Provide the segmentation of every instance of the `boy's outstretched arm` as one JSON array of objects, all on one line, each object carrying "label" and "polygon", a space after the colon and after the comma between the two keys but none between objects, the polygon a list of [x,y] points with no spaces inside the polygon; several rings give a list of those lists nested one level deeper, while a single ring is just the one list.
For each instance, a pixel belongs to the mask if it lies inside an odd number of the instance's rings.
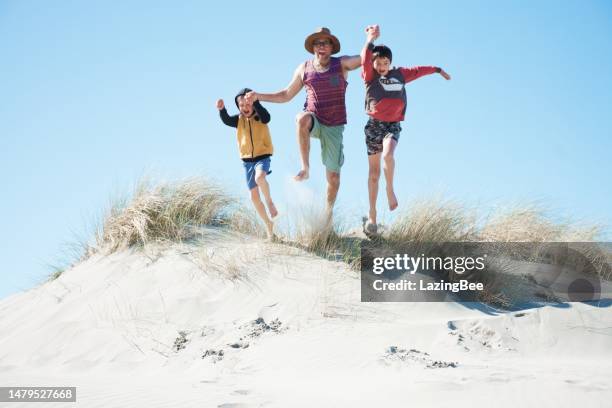
[{"label": "boy's outstretched arm", "polygon": [[224,105],[224,101],[222,99],[218,99],[216,104],[218,111],[219,109],[220,117],[221,119],[224,124],[231,127],[237,128],[238,124],[239,115],[235,115],[231,116],[228,114],[226,109]]},{"label": "boy's outstretched arm", "polygon": [[447,80],[451,78],[442,68],[433,66],[415,66],[417,67],[405,68],[399,68],[404,77],[405,82],[407,83],[417,79],[423,76],[438,73],[442,76]]},{"label": "boy's outstretched arm", "polygon": [[269,120],[271,119],[270,115],[268,111],[265,107],[263,107],[259,101],[255,101],[253,104],[253,108],[256,114],[264,125],[271,121]]},{"label": "boy's outstretched arm", "polygon": [[380,31],[378,25],[371,25],[365,28],[366,34],[366,42],[361,52],[361,57],[362,77],[366,83],[374,79],[374,70],[372,64],[372,50],[374,46],[373,41],[377,39],[380,35]]}]

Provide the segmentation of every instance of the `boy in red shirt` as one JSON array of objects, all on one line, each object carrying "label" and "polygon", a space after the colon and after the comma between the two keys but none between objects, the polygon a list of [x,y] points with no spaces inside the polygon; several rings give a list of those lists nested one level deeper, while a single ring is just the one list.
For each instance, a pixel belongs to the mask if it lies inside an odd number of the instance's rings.
[{"label": "boy in red shirt", "polygon": [[392,212],[397,208],[398,202],[394,192],[393,183],[395,161],[393,155],[398,142],[401,129],[400,122],[403,121],[406,108],[406,99],[405,84],[422,76],[437,73],[443,76],[446,80],[450,80],[450,76],[441,68],[432,66],[420,66],[408,68],[390,66],[392,59],[392,51],[384,45],[373,46],[373,41],[379,37],[380,31],[378,24],[366,28],[367,39],[361,54],[362,68],[362,76],[366,85],[366,112],[370,117],[365,127],[366,142],[369,164],[369,172],[368,185],[370,209],[369,216],[364,225],[364,229],[367,234],[377,234],[376,205],[380,172],[380,165],[381,153],[384,161],[383,166],[386,182],[386,189],[389,207]]}]

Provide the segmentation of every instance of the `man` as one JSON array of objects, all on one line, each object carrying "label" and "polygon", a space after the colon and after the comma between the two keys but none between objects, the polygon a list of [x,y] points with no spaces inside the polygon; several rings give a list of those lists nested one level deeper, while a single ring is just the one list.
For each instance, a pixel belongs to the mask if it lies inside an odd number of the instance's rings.
[{"label": "man", "polygon": [[340,170],[344,160],[342,139],[346,116],[345,96],[348,72],[361,67],[361,59],[359,55],[353,56],[331,57],[340,51],[340,42],[327,28],[321,27],[305,39],[304,48],[315,57],[299,65],[296,69],[292,79],[286,88],[276,93],[264,94],[253,92],[247,93],[247,99],[252,101],[256,100],[279,103],[289,102],[305,86],[307,95],[304,111],[296,115],[297,138],[301,157],[301,169],[294,178],[297,182],[309,179],[310,136],[320,139],[322,161],[326,168],[327,186],[327,211],[330,218],[340,184]]}]

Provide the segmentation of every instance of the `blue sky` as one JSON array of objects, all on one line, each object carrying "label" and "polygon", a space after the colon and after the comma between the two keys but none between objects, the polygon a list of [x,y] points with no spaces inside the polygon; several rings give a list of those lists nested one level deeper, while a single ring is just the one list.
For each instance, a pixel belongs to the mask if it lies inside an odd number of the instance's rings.
[{"label": "blue sky", "polygon": [[[61,262],[65,243],[86,231],[118,192],[126,192],[143,173],[168,178],[203,175],[213,176],[239,198],[248,198],[233,131],[220,123],[214,103],[221,96],[231,106],[234,93],[245,85],[266,93],[285,87],[295,67],[309,57],[303,47],[304,38],[318,26],[329,26],[342,42],[342,54],[358,54],[365,39],[364,26],[377,23],[381,26],[381,41],[393,49],[395,66],[439,65],[454,77],[450,83],[435,75],[408,84],[408,107],[397,155],[397,191],[401,209],[411,200],[439,193],[486,210],[511,203],[538,202],[560,217],[611,224],[612,80],[612,5],[605,1],[549,1],[398,3],[380,8],[371,2],[332,2],[320,3],[255,2],[209,3],[204,2],[0,1],[0,178],[4,189],[0,203],[1,225],[0,297],[34,286],[50,272],[45,264]],[[300,167],[293,121],[305,101],[303,92],[288,104],[266,104],[272,115],[271,130],[275,148],[271,186],[281,209],[299,188],[321,200],[325,185],[318,145],[312,144],[312,173],[307,185],[296,187],[289,179]],[[350,73],[347,95],[348,121],[344,136],[345,158],[338,207],[350,224],[367,211],[367,162],[364,143],[363,85],[357,71]]]}]

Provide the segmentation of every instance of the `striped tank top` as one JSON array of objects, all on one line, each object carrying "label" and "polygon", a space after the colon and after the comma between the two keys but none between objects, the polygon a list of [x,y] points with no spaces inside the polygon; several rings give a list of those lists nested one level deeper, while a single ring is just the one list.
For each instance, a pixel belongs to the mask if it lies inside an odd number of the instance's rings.
[{"label": "striped tank top", "polygon": [[346,116],[345,95],[348,83],[344,77],[340,58],[331,57],[328,71],[321,73],[316,71],[312,60],[306,61],[303,79],[307,94],[304,110],[315,114],[320,123],[327,126],[337,126],[347,124]]}]

